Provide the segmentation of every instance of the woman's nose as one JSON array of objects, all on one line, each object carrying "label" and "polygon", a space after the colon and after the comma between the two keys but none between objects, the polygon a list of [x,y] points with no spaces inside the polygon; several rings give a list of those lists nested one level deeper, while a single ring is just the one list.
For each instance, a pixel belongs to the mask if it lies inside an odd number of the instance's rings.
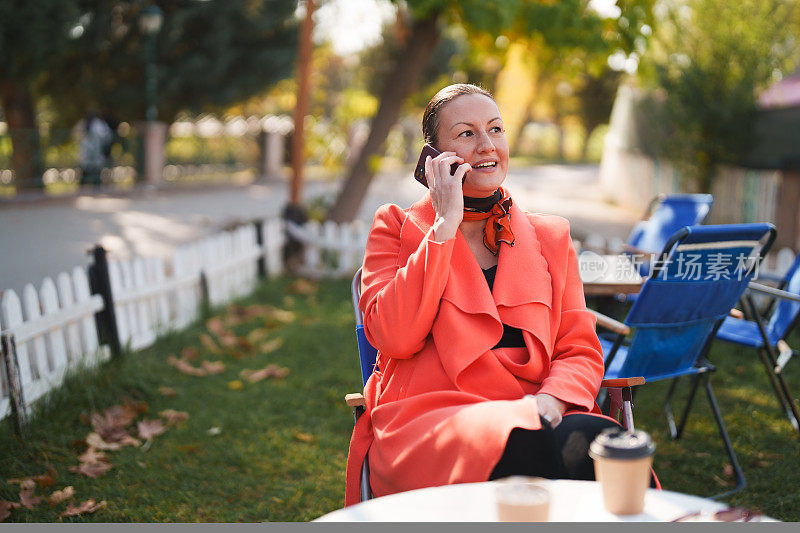
[{"label": "woman's nose", "polygon": [[478,153],[485,153],[494,151],[495,149],[494,145],[490,137],[485,133],[481,133],[483,134],[479,134],[477,148]]}]

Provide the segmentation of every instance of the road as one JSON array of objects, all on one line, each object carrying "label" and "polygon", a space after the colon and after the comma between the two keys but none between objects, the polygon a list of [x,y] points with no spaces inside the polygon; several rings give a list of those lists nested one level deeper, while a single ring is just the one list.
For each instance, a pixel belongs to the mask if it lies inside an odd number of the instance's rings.
[{"label": "road", "polygon": [[[68,198],[0,203],[0,289],[13,289],[19,293],[27,282],[39,286],[44,277],[71,270],[74,266],[88,264],[87,251],[99,242],[114,256],[124,258],[134,254],[167,256],[177,244],[197,239],[239,222],[278,215],[287,198],[288,185],[282,179],[269,182],[242,186],[217,186],[191,190],[140,190],[133,194],[86,194]],[[596,166],[572,166],[545,165],[510,170],[506,184],[520,207],[528,210],[562,215],[571,220],[573,236],[582,238],[589,232],[625,238],[640,214],[607,204],[598,185],[598,170]],[[384,172],[373,181],[358,217],[370,223],[375,209],[383,203],[392,202],[406,207],[422,195],[423,189],[407,172]],[[304,196],[307,201],[323,197],[332,197],[337,189],[337,183],[316,181],[307,184]]]}]

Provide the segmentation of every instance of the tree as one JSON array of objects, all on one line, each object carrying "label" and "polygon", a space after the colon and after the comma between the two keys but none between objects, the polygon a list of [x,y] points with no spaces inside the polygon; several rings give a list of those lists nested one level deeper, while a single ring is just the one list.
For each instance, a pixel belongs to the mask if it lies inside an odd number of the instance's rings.
[{"label": "tree", "polygon": [[664,125],[660,137],[660,152],[682,169],[686,178],[694,180],[700,191],[710,192],[717,166],[721,162],[737,162],[753,144],[752,129],[757,93],[783,72],[789,72],[796,62],[800,48],[797,37],[800,33],[800,6],[796,0],[742,0],[735,2],[720,0],[697,0],[687,2],[675,0],[669,4],[659,25],[654,47],[644,70],[651,83],[663,96],[656,123]]},{"label": "tree", "polygon": [[[159,120],[170,122],[182,111],[199,112],[216,111],[265,91],[275,82],[291,74],[296,53],[297,25],[294,15],[297,0],[236,0],[216,1],[158,0],[164,14],[163,26],[157,37],[156,52]],[[129,120],[143,119],[145,110],[143,81],[144,63],[144,37],[138,29],[139,14],[150,3],[140,0],[78,0],[81,14],[72,39],[55,68],[48,71],[45,89],[59,111],[57,119],[61,126],[70,126],[93,107],[110,107],[116,115]]]},{"label": "tree", "polygon": [[458,24],[463,24],[478,33],[499,33],[500,29],[513,27],[514,17],[525,0],[509,0],[493,2],[474,0],[407,0],[408,12],[399,11],[399,16],[405,17],[404,24],[407,30],[398,52],[392,59],[392,68],[381,90],[379,108],[371,123],[369,135],[358,156],[346,174],[343,186],[335,203],[328,214],[329,219],[339,222],[352,220],[365,196],[367,188],[377,169],[377,162],[390,129],[397,121],[404,101],[419,84],[421,74],[441,37],[441,24],[447,21]]},{"label": "tree", "polygon": [[4,0],[0,5],[0,101],[8,127],[13,149],[12,166],[15,173],[17,187],[21,189],[41,188],[42,160],[36,111],[37,88],[43,74],[57,63],[60,53],[68,43],[68,31],[77,19],[77,6],[74,0],[39,0],[32,2],[25,0]]}]

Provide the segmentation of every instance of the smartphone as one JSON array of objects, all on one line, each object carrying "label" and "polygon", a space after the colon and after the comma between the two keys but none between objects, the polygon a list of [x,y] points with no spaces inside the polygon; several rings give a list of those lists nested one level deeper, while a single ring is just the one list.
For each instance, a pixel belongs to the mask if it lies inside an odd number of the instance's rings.
[{"label": "smartphone", "polygon": [[[440,152],[427,143],[425,143],[422,149],[421,154],[414,172],[414,178],[428,189],[427,179],[425,173],[425,162],[428,155],[432,159],[441,154]],[[458,163],[452,163],[450,171],[451,175],[453,175],[460,164]],[[464,181],[467,173],[462,179],[462,185]]]}]

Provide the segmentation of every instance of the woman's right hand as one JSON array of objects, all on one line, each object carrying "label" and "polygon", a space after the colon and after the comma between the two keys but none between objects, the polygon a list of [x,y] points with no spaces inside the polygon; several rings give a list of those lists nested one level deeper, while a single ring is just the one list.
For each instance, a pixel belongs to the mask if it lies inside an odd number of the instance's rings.
[{"label": "woman's right hand", "polygon": [[[465,173],[471,170],[471,166],[453,152],[444,152],[432,159],[428,156],[425,162],[425,171],[434,209],[436,216],[433,226],[434,230],[434,241],[443,242],[454,237],[463,218],[463,200],[462,181]],[[455,163],[459,164],[454,174],[450,175],[450,167]]]}]

